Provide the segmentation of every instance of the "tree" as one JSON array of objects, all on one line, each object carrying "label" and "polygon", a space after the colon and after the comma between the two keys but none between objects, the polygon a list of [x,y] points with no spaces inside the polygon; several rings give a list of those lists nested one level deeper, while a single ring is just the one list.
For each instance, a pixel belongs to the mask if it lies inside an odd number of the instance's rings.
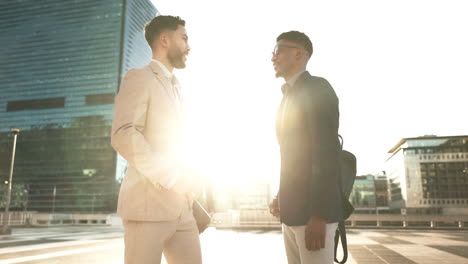
[{"label": "tree", "polygon": [[[15,209],[25,209],[27,208],[28,200],[28,194],[29,194],[26,186],[22,184],[13,184],[12,187],[10,206],[8,207]],[[0,197],[2,197],[2,199],[1,208],[5,208],[7,198],[8,190],[8,184],[6,184],[2,183],[1,185],[0,183]]]}]

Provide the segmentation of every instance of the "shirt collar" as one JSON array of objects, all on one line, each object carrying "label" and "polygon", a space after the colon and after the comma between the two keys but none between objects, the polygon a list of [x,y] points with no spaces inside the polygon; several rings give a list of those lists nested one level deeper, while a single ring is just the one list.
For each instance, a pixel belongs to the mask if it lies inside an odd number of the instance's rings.
[{"label": "shirt collar", "polygon": [[307,70],[303,69],[305,70],[302,70],[295,75],[289,80],[286,82],[292,87],[293,87],[295,83],[301,74],[305,72]]},{"label": "shirt collar", "polygon": [[173,73],[171,73],[163,63],[155,59],[152,59],[152,61],[156,63],[162,70],[163,71],[165,76],[170,80],[172,80],[173,76],[174,76]]},{"label": "shirt collar", "polygon": [[302,70],[296,74],[284,84],[283,83],[282,90],[283,94],[289,89],[293,87],[297,80],[300,76],[300,75],[306,71],[305,69],[303,70]]}]

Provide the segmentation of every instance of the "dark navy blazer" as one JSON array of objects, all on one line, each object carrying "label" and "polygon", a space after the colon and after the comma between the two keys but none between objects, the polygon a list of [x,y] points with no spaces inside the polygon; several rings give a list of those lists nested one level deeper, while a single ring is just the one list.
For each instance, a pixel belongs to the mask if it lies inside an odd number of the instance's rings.
[{"label": "dark navy blazer", "polygon": [[332,87],[324,78],[312,76],[306,71],[300,75],[293,87],[283,90],[284,95],[278,113],[276,129],[281,153],[281,173],[279,194],[280,220],[287,225],[292,226],[305,225],[311,216],[316,216],[326,219],[329,223],[343,220],[342,198],[338,181],[340,176],[339,159],[340,145],[338,137],[339,117],[338,99]]}]

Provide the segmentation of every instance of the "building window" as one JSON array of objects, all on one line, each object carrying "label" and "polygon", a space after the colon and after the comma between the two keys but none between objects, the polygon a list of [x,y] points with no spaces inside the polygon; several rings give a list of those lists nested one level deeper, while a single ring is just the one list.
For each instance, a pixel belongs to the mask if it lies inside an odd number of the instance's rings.
[{"label": "building window", "polygon": [[59,108],[63,108],[65,105],[65,98],[63,97],[58,97],[56,98],[50,98],[38,99],[26,100],[12,101],[8,102],[7,107],[7,112],[19,111],[24,110],[37,110],[42,109]]},{"label": "building window", "polygon": [[86,105],[96,105],[113,104],[115,95],[113,93],[111,94],[103,94],[87,95],[86,98]]},{"label": "building window", "polygon": [[412,149],[407,149],[406,151],[405,149],[405,154],[407,154],[412,155],[416,153],[416,150]]}]

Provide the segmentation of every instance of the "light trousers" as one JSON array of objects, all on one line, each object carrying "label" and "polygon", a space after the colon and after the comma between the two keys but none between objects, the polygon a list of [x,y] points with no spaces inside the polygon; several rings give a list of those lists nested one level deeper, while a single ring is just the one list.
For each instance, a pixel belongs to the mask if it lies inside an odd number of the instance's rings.
[{"label": "light trousers", "polygon": [[168,264],[201,264],[202,260],[198,228],[191,210],[188,205],[177,220],[160,222],[123,220],[124,226],[125,260],[125,264],[160,264],[163,253]]},{"label": "light trousers", "polygon": [[283,223],[283,235],[284,241],[288,262],[288,264],[334,264],[334,238],[338,223],[330,223],[326,225],[325,248],[319,250],[313,251],[307,250],[305,242],[305,230],[306,226],[288,226]]}]

